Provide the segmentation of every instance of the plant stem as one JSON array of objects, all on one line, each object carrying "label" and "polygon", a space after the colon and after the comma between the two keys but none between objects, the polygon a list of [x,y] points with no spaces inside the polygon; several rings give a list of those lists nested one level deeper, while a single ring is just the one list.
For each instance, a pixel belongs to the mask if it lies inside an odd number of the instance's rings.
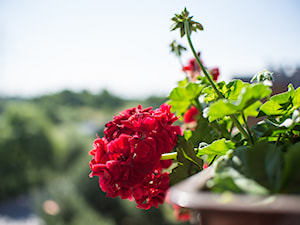
[{"label": "plant stem", "polygon": [[280,133],[278,137],[276,142],[276,146],[279,144],[282,134]]},{"label": "plant stem", "polygon": [[173,152],[169,153],[165,153],[163,154],[162,155],[160,160],[171,160],[169,159],[173,160],[177,159],[177,152]]},{"label": "plant stem", "polygon": [[237,118],[238,117],[234,114],[228,116],[232,117],[231,118],[233,122],[240,132],[241,132],[242,136],[243,136],[248,140],[251,145],[253,144],[253,143],[250,137],[251,136],[249,132],[249,135],[245,130],[243,126],[242,126]]},{"label": "plant stem", "polygon": [[248,125],[244,112],[242,110],[242,114],[241,112],[243,120],[245,124],[247,132],[248,132],[250,140],[250,144],[253,145],[254,144],[254,140]]},{"label": "plant stem", "polygon": [[209,165],[210,167],[212,165],[215,160],[217,156],[218,155],[215,155]]},{"label": "plant stem", "polygon": [[195,98],[193,102],[196,107],[200,110],[202,111],[203,109],[199,101],[199,98],[197,98],[199,97]]},{"label": "plant stem", "polygon": [[197,53],[194,48],[191,40],[190,35],[189,25],[187,21],[185,21],[184,27],[185,25],[185,30],[189,45],[197,62],[200,66],[202,70],[203,71],[205,76],[208,80],[211,85],[217,94],[219,98],[224,98],[220,91],[218,90],[213,81],[207,72],[200,60],[197,54]]},{"label": "plant stem", "polygon": [[[187,20],[184,23],[185,31],[189,45],[197,62],[200,66],[205,76],[208,80],[210,84],[220,99],[224,99],[224,97],[220,91],[219,91],[214,82],[209,75],[204,67],[197,54],[192,43],[190,36],[189,24]],[[250,139],[250,134],[248,134],[244,128],[240,123],[238,120],[236,115],[234,114],[230,115],[229,115],[235,125],[244,137],[252,144],[251,137]]]}]

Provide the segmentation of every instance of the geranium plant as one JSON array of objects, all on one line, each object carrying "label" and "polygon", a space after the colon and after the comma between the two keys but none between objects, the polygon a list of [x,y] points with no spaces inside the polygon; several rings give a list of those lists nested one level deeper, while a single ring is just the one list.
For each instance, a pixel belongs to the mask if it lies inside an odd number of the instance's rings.
[{"label": "geranium plant", "polygon": [[[227,83],[223,81],[217,82],[219,71],[206,69],[194,47],[191,38],[191,33],[204,28],[201,24],[193,20],[185,8],[181,13],[174,16],[172,30],[180,29],[180,36],[186,38],[194,57],[199,73],[196,77],[189,74],[189,68],[182,68],[187,75],[170,93],[168,102],[155,110],[151,108],[144,109],[140,106],[122,112],[107,124],[102,138],[98,137],[94,143],[94,148],[89,153],[94,157],[90,162],[91,176],[98,176],[101,189],[110,197],[122,196],[120,198],[135,200],[138,207],[146,209],[163,203],[169,187],[213,165],[215,172],[213,178],[207,181],[206,189],[215,192],[231,191],[236,193],[253,194],[274,194],[279,193],[300,194],[300,118],[299,114],[300,104],[300,88],[295,89],[291,83],[288,87],[286,92],[271,96],[272,73],[265,71],[256,74],[250,84],[237,79]],[[180,51],[186,49],[174,42],[171,46],[176,55],[181,56]],[[260,118],[259,122],[249,127],[249,120],[252,117]]]}]

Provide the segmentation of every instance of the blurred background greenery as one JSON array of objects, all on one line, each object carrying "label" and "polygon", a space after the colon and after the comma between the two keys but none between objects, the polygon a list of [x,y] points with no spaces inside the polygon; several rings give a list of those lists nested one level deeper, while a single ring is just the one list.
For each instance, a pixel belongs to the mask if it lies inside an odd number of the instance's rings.
[{"label": "blurred background greenery", "polygon": [[124,99],[115,96],[104,90],[97,94],[93,94],[87,91],[77,92],[66,90],[59,93],[31,98],[0,98],[0,204],[22,196],[30,198],[30,208],[40,218],[43,224],[59,224],[78,225],[82,224],[121,225],[146,225],[159,224],[170,225],[178,223],[174,218],[171,206],[167,204],[162,205],[159,209],[153,208],[147,211],[136,208],[135,204],[127,200],[106,198],[104,193],[98,188],[98,178],[91,179],[88,175],[90,171],[88,163],[91,158],[88,154],[97,135],[102,136],[105,123],[120,111],[130,107],[136,107],[139,103],[144,107],[152,106],[156,108],[167,99],[160,97],[150,97],[141,101]]}]

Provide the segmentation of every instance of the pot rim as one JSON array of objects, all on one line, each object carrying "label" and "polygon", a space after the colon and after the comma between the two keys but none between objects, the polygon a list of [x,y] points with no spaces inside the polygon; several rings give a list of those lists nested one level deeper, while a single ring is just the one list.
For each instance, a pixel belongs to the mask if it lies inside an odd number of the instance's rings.
[{"label": "pot rim", "polygon": [[231,211],[249,212],[272,213],[296,214],[300,215],[300,196],[296,195],[286,195],[282,194],[263,196],[240,194],[235,194],[230,192],[214,193],[207,191],[201,191],[205,184],[213,175],[213,167],[204,170],[171,187],[168,192],[168,198],[171,203],[184,208],[206,210]]}]

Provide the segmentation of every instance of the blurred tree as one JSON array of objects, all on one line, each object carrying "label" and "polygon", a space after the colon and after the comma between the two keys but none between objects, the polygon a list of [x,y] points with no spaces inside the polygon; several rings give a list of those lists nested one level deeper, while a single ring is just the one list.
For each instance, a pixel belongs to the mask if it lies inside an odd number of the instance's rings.
[{"label": "blurred tree", "polygon": [[45,116],[40,112],[38,108],[30,104],[12,104],[7,105],[0,120],[0,186],[0,199],[2,199],[28,191],[32,186],[44,183],[47,178],[49,168],[53,167],[53,157],[54,151],[49,132],[50,132],[50,124]]},{"label": "blurred tree", "polygon": [[150,107],[150,106],[154,109],[159,108],[161,104],[165,103],[167,100],[167,98],[163,97],[155,96],[151,96],[149,97],[143,101],[144,108],[145,107]]},{"label": "blurred tree", "polygon": [[[77,188],[72,181],[68,176],[58,176],[53,180],[43,189],[35,192],[35,196],[34,200],[35,204],[35,210],[44,221],[48,225],[83,225],[87,224],[100,225],[115,225],[114,219],[108,216],[104,216],[93,209],[85,200],[81,194],[77,190]],[[52,201],[52,205],[47,205],[48,201]]]},{"label": "blurred tree", "polygon": [[[160,209],[152,208],[148,211],[136,208],[136,204],[127,200],[122,200],[119,198],[107,198],[105,193],[100,190],[97,178],[91,179],[88,175],[90,171],[87,163],[90,158],[89,156],[85,154],[80,157],[76,164],[64,171],[64,173],[52,180],[45,189],[36,194],[36,207],[39,214],[47,225],[57,224],[80,225],[88,224],[113,225],[154,225],[158,224],[167,225],[174,225],[179,223],[177,221],[168,218],[164,215],[163,206]],[[52,200],[56,202],[59,207],[59,211],[54,215],[49,215],[42,206],[48,200]],[[182,225],[185,223],[180,223]]]},{"label": "blurred tree", "polygon": [[93,94],[86,90],[77,93],[69,90],[64,90],[64,91],[50,95],[47,95],[34,98],[33,101],[44,106],[51,106],[46,108],[48,109],[54,106],[56,107],[61,106],[70,106],[75,107],[88,106],[96,108],[105,108],[114,109],[119,107],[123,105],[126,100],[118,97],[110,93],[106,90],[102,90],[99,94]]},{"label": "blurred tree", "polygon": [[113,95],[106,90],[103,90],[99,95],[95,96],[95,106],[98,107],[107,107],[111,109],[113,109],[118,108],[124,104],[125,100],[122,99],[114,95]]},{"label": "blurred tree", "polygon": [[[51,95],[43,96],[32,99],[0,99],[0,201],[8,197],[12,197],[30,190],[35,200],[35,209],[46,224],[76,225],[87,224],[112,225],[147,225],[162,224],[166,225],[177,224],[173,219],[166,219],[163,206],[159,209],[154,208],[147,211],[136,208],[135,204],[126,200],[106,198],[105,194],[99,189],[97,177],[91,180],[88,175],[90,171],[88,164],[90,157],[88,153],[92,146],[92,142],[97,132],[93,135],[82,132],[82,121],[94,121],[99,128],[98,133],[101,137],[106,122],[121,110],[130,107],[136,107],[139,103],[144,107],[152,106],[156,108],[166,100],[164,98],[156,97],[151,97],[145,100],[126,100],[110,94],[106,89],[98,94],[92,94],[86,90],[79,93],[65,91]],[[48,199],[58,205],[59,211],[54,214],[48,213],[44,206]],[[29,189],[39,186],[33,191]]]}]

